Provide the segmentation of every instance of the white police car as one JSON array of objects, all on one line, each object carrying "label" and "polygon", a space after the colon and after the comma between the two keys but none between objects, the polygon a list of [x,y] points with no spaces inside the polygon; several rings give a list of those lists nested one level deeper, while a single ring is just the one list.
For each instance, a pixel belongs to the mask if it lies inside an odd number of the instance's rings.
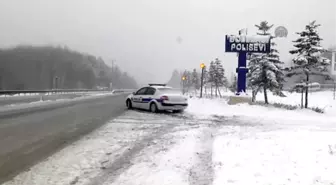
[{"label": "white police car", "polygon": [[126,99],[126,105],[128,109],[136,108],[141,109],[149,110],[152,112],[166,111],[181,112],[188,107],[188,98],[182,94],[179,90],[169,87],[164,84],[149,84],[149,86],[143,87],[129,95]]}]

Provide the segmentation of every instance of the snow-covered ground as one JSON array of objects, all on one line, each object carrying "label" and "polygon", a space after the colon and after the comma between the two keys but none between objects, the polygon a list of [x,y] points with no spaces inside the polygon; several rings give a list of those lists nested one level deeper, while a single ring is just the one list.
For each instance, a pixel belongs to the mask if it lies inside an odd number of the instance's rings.
[{"label": "snow-covered ground", "polygon": [[[259,106],[252,106],[245,104],[228,106],[226,102],[222,100],[212,101],[214,100],[198,99],[191,102],[189,111],[194,113],[203,119],[212,115],[216,115],[220,118],[225,120],[231,117],[236,117],[236,123],[231,124],[218,129],[213,145],[213,160],[215,175],[213,184],[323,184],[336,184],[336,177],[334,173],[336,170],[336,114],[325,115],[306,110],[293,111]],[[250,126],[240,126],[244,122]],[[202,111],[195,107],[203,107]]]},{"label": "snow-covered ground", "polygon": [[[330,90],[329,91],[309,92],[309,96],[308,94],[309,100],[309,107],[316,107],[320,108],[324,110],[326,114],[336,114],[336,93],[335,96],[335,100],[334,97],[334,92]],[[268,99],[270,103],[279,103],[289,105],[299,106],[300,108],[301,100],[301,93],[295,93],[297,92],[290,93],[286,91],[283,93],[288,97],[279,97],[268,91]],[[223,98],[227,98],[234,95],[234,93],[229,90],[224,88],[220,88],[220,93]],[[261,91],[257,95],[256,100],[259,101],[263,102],[264,100],[264,95]],[[211,98],[211,91],[208,87],[206,93],[204,91],[202,96]],[[200,97],[200,92],[191,91],[186,94],[188,95]],[[213,89],[212,98],[216,98],[215,93],[215,89],[214,91]],[[248,90],[247,95],[251,96],[252,92]],[[219,99],[219,95],[218,93],[218,97]]]},{"label": "snow-covered ground", "polygon": [[[336,114],[336,100],[334,100],[334,92],[332,91],[321,91],[319,92],[311,92],[308,94],[309,102],[308,100],[309,106],[310,107],[318,107],[324,109],[327,114]],[[291,105],[300,105],[301,103],[301,93],[293,93],[285,92],[286,97],[282,97],[276,96],[269,92],[268,94],[270,103],[281,103]],[[257,100],[262,101],[264,101],[264,97],[263,93],[261,93],[257,95]]]},{"label": "snow-covered ground", "polygon": [[[204,185],[216,185],[231,184],[235,185],[258,184],[282,185],[297,184],[307,185],[312,184],[330,185],[336,183],[336,113],[321,114],[308,110],[298,110],[292,111],[275,108],[244,104],[236,105],[228,105],[224,99],[203,99],[191,98],[189,107],[184,114],[155,114],[139,111],[128,111],[123,115],[112,120],[104,126],[33,167],[28,171],[24,172],[4,185],[17,185],[21,184],[38,185],[52,184],[93,185]],[[333,102],[325,100],[329,105]]]}]

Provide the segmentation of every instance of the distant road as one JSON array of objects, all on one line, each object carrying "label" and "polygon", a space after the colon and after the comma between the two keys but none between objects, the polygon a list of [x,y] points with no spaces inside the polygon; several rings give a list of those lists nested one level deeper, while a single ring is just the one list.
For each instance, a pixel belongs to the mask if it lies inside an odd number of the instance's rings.
[{"label": "distant road", "polygon": [[[0,106],[2,106],[14,104],[18,104],[35,102],[40,101],[41,96],[39,95],[27,95],[25,96],[4,97],[0,97]],[[55,94],[53,95],[43,95],[43,99],[44,101],[62,99],[72,99],[74,98],[83,96],[83,94]]]},{"label": "distant road", "polygon": [[113,117],[120,115],[126,110],[124,100],[126,95],[122,95],[98,96],[97,98],[81,101],[73,105],[66,107],[48,110],[41,112],[36,112],[15,117],[4,118],[0,118],[0,184],[27,168],[38,161],[48,156],[62,147],[95,129],[100,126]]}]

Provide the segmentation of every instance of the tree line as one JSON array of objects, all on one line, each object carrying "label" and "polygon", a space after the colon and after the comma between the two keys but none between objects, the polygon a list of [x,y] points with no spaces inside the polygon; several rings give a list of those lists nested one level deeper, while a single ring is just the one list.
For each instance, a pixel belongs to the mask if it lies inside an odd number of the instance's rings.
[{"label": "tree line", "polygon": [[[209,63],[209,65],[205,65],[204,71],[203,74],[203,79],[204,91],[210,90],[211,95],[221,96],[220,89],[221,88],[228,88],[229,84],[227,79],[225,75],[225,70],[223,66],[221,61],[217,58],[214,59],[214,60]],[[168,83],[171,86],[178,88],[183,88],[184,91],[188,92],[191,90],[199,90],[201,86],[201,71],[195,68],[192,70],[186,70],[182,72],[177,72],[179,71],[175,70],[174,71],[171,78]]]},{"label": "tree line", "polygon": [[40,46],[41,47],[27,46],[18,46],[14,48],[4,49],[0,49],[0,90],[46,90],[58,88],[59,89],[93,89],[101,87],[109,87],[112,81],[113,88],[136,88],[137,86],[135,79],[125,72],[122,72],[118,66],[111,67],[107,66],[103,59],[95,56],[74,51],[66,47]]},{"label": "tree line", "polygon": [[[321,25],[313,21],[306,25],[302,31],[296,33],[298,37],[293,43],[294,49],[289,52],[294,56],[290,67],[285,68],[284,63],[280,58],[276,43],[274,39],[275,37],[271,32],[273,26],[266,21],[263,21],[255,25],[257,29],[257,35],[268,36],[271,38],[271,48],[270,53],[252,53],[248,54],[248,67],[249,71],[247,77],[247,84],[248,88],[252,89],[252,101],[256,101],[256,96],[258,92],[263,92],[265,105],[269,103],[268,98],[268,91],[269,91],[276,95],[284,97],[284,84],[291,78],[296,77],[293,90],[300,87],[301,92],[305,94],[305,108],[308,108],[308,93],[309,85],[312,81],[312,77],[322,77],[327,81],[331,79],[331,75],[328,71],[330,64],[331,53],[326,49],[321,46],[322,39],[319,35],[317,30]],[[204,78],[205,90],[210,87],[211,92],[220,93],[219,88],[223,87],[228,88],[234,92],[236,91],[237,79],[235,75],[230,86],[225,76],[225,71],[221,61],[217,58],[213,61],[211,61],[209,66],[207,66],[204,72]],[[200,73],[195,69],[191,71],[187,70],[182,72],[174,71],[168,84],[175,87],[182,87],[188,90],[192,88],[196,90],[200,88]]]},{"label": "tree line", "polygon": [[295,82],[296,83],[295,88],[301,88],[302,92],[305,91],[305,108],[308,108],[308,93],[309,85],[311,82],[310,76],[314,75],[317,76],[322,76],[327,80],[331,78],[328,70],[330,66],[330,59],[324,57],[327,50],[322,47],[321,44],[322,39],[319,35],[317,30],[321,25],[313,21],[306,25],[302,31],[296,33],[299,37],[292,42],[295,49],[289,51],[293,56],[292,67],[284,68],[284,63],[280,59],[278,50],[276,48],[276,44],[273,39],[275,36],[270,33],[273,26],[266,21],[262,21],[259,25],[255,25],[258,30],[258,35],[270,36],[272,40],[271,43],[271,52],[266,54],[254,54],[250,55],[249,70],[248,76],[249,78],[249,84],[252,88],[252,98],[254,102],[257,93],[262,90],[264,94],[264,100],[265,104],[269,104],[267,93],[267,89],[277,95],[283,95],[283,85],[288,77],[298,76],[300,80]]}]

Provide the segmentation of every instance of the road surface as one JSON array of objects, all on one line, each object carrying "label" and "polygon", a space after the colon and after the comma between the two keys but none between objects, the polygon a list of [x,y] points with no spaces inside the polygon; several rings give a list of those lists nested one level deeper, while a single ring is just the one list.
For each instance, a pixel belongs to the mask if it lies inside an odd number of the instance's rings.
[{"label": "road surface", "polygon": [[[145,177],[157,173],[151,170],[144,170],[140,177],[132,172],[135,166],[137,170],[146,169],[148,165],[162,170],[162,176],[166,173],[168,178],[174,178],[166,170],[164,166],[173,168],[177,165],[186,172],[185,176],[190,185],[209,185],[213,180],[213,172],[211,163],[212,157],[212,143],[214,138],[212,136],[216,131],[217,119],[194,119],[193,116],[187,113],[183,114],[174,114],[170,113],[154,114],[144,111],[133,110],[124,112],[123,114],[111,120],[104,126],[69,146],[61,150],[41,163],[30,169],[27,176],[23,177],[19,177],[8,185],[28,184],[35,185],[50,184],[59,185],[63,184],[80,185],[93,185],[126,184],[137,181],[141,184],[151,184],[150,182],[144,183]],[[170,157],[168,163],[160,164],[160,156]],[[154,185],[162,180],[160,177],[152,182]],[[181,180],[178,176],[174,176],[176,184]],[[44,169],[33,169],[39,166]],[[136,179],[128,178],[133,175]]]},{"label": "road surface", "polygon": [[[234,185],[249,184],[300,184],[329,185],[336,184],[336,179],[334,174],[336,170],[335,117],[329,121],[324,119],[325,115],[302,111],[295,112],[286,110],[265,108],[260,106],[240,105],[232,106],[221,100],[190,99],[188,108],[184,114],[154,114],[144,111],[131,110],[111,119],[103,126],[57,152],[8,181],[4,185],[98,185],[217,185],[230,184]],[[267,111],[274,112],[267,117],[259,117]],[[78,114],[78,118],[86,115]],[[240,113],[244,110],[244,116]]]},{"label": "road surface", "polygon": [[124,101],[125,95],[113,95],[109,96],[102,96],[88,101],[84,101],[69,107],[61,108],[23,115],[16,117],[0,119],[0,183],[2,183],[33,164],[38,161],[51,154],[63,146],[70,142],[100,126],[113,117],[122,114],[125,110]]}]

